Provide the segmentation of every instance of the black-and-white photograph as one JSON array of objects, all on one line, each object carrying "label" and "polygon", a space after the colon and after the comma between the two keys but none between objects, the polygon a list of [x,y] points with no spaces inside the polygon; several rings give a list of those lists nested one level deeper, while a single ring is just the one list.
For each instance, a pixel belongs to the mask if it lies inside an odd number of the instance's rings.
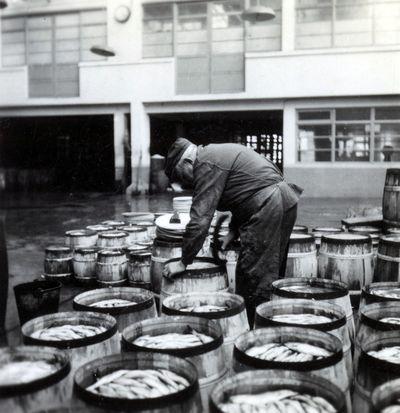
[{"label": "black-and-white photograph", "polygon": [[400,0],[0,0],[0,413],[400,413]]}]

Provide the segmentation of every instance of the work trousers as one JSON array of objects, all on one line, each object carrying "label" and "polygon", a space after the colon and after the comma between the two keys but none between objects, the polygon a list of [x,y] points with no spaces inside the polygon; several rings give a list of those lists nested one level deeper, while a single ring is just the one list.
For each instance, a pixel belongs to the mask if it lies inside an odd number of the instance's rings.
[{"label": "work trousers", "polygon": [[236,292],[244,297],[250,325],[253,326],[256,306],[270,299],[271,291],[271,282],[284,277],[290,237],[297,215],[297,205],[285,211],[283,207],[281,191],[277,188],[262,207],[246,222],[239,228],[241,247],[236,270]]}]

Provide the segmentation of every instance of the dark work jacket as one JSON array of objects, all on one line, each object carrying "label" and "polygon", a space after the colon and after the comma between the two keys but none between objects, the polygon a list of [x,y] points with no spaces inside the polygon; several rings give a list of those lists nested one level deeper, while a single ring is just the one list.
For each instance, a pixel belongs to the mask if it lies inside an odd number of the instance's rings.
[{"label": "dark work jacket", "polygon": [[287,184],[278,168],[270,161],[253,150],[238,144],[213,144],[199,147],[193,169],[194,177],[194,184],[193,199],[190,214],[190,221],[186,228],[183,245],[182,261],[186,265],[191,264],[204,243],[215,211],[232,211],[232,227],[239,227],[261,208],[274,191],[279,189],[282,194],[282,207],[285,211],[296,205],[302,190],[294,185]]}]

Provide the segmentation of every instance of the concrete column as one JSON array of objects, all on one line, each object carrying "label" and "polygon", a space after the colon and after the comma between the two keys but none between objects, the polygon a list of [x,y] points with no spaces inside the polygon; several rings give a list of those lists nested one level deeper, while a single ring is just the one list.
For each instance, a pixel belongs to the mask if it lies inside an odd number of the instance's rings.
[{"label": "concrete column", "polygon": [[124,179],[124,169],[125,165],[124,154],[124,137],[127,127],[125,117],[123,112],[114,112],[114,140],[115,174],[115,178],[116,186],[120,187]]},{"label": "concrete column", "polygon": [[283,0],[282,3],[282,51],[293,51],[295,48],[295,27],[296,19],[295,0]]},{"label": "concrete column", "polygon": [[144,105],[140,102],[131,103],[131,143],[132,155],[131,159],[132,173],[132,183],[128,188],[126,193],[130,194],[146,193],[149,189],[150,173],[150,118],[145,109]]},{"label": "concrete column", "polygon": [[296,125],[296,112],[295,107],[293,103],[288,102],[284,104],[283,123],[283,150],[284,170],[286,166],[294,165],[296,163],[297,155],[297,141],[296,134],[297,136]]}]

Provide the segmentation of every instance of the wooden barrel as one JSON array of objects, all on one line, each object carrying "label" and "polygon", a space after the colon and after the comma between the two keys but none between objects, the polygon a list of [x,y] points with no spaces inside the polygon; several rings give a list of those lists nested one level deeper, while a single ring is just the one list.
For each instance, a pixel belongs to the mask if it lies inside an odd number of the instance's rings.
[{"label": "wooden barrel", "polygon": [[[183,294],[193,292],[213,292],[226,291],[228,286],[228,282],[226,270],[223,266],[215,263],[212,259],[202,258],[196,258],[192,264],[187,267],[184,273],[178,275],[172,280],[163,277],[162,281],[160,298],[161,304],[163,299],[175,294]],[[180,259],[170,260],[169,262],[177,261]]]},{"label": "wooden barrel", "polygon": [[20,346],[16,347],[4,347],[0,348],[0,358],[1,362],[0,369],[11,369],[11,363],[25,363],[43,362],[52,367],[47,373],[37,377],[32,376],[27,378],[22,376],[20,381],[17,377],[3,377],[0,386],[0,411],[12,413],[25,413],[36,412],[42,409],[60,405],[67,401],[68,385],[68,377],[71,367],[68,355],[63,351],[48,347],[26,346]]},{"label": "wooden barrel", "polygon": [[[149,291],[137,288],[127,287],[115,287],[111,288],[97,289],[85,292],[76,296],[73,301],[73,308],[78,311],[87,311],[112,315],[117,321],[118,329],[122,334],[123,329],[136,322],[156,317],[157,313],[153,294]],[[114,300],[116,299],[125,300],[131,302],[126,304],[113,307],[99,307],[95,304],[107,300]]]},{"label": "wooden barrel", "polygon": [[[118,409],[127,412],[156,413],[203,413],[199,389],[198,376],[195,366],[190,362],[171,355],[143,352],[113,355],[91,361],[78,369],[75,375],[75,392],[73,404],[85,408],[90,412],[92,407],[96,407],[96,413],[107,413],[114,410],[118,405]],[[104,376],[120,370],[148,370],[150,369],[164,369],[174,373],[186,379],[190,384],[184,389],[174,393],[155,398],[136,399],[119,397],[115,398],[94,393],[86,389]]]},{"label": "wooden barrel", "polygon": [[400,411],[400,379],[396,379],[385,383],[377,387],[372,393],[371,399],[374,413],[395,413]]},{"label": "wooden barrel", "polygon": [[361,344],[361,350],[357,368],[355,372],[355,385],[353,397],[353,408],[355,412],[363,412],[367,413],[372,412],[371,396],[374,389],[384,383],[400,377],[400,359],[396,362],[380,359],[374,354],[370,354],[370,352],[375,352],[387,347],[400,346],[400,330],[394,331],[382,331],[378,334],[374,334],[366,338]]},{"label": "wooden barrel", "polygon": [[400,331],[400,324],[392,323],[385,321],[385,318],[391,317],[400,319],[400,302],[392,301],[385,302],[380,302],[363,306],[360,310],[359,323],[358,323],[354,349],[354,364],[356,368],[361,351],[361,344],[369,337],[375,335],[377,338],[382,332],[396,330]]},{"label": "wooden barrel", "polygon": [[400,301],[400,282],[381,282],[379,283],[372,283],[366,286],[362,290],[360,304],[360,312],[364,306],[375,303],[381,303],[389,301]]},{"label": "wooden barrel", "polygon": [[106,286],[119,286],[123,285],[126,281],[127,277],[127,259],[124,251],[120,250],[100,250],[98,254],[96,265],[96,276],[99,284]]},{"label": "wooden barrel", "polygon": [[74,280],[77,284],[85,286],[95,284],[96,280],[96,270],[97,254],[98,250],[95,248],[80,248],[75,250],[73,256],[73,260]]},{"label": "wooden barrel", "polygon": [[66,246],[62,246],[54,245],[55,246],[50,246],[45,249],[44,268],[44,275],[46,279],[53,280],[57,280],[61,282],[69,282],[72,276],[73,272],[73,262],[72,264],[73,254],[71,248]]},{"label": "wooden barrel", "polygon": [[84,229],[77,230],[73,230],[65,232],[65,244],[72,249],[92,247],[95,246],[98,238],[97,232]]},{"label": "wooden barrel", "polygon": [[400,227],[400,169],[395,169],[389,168],[386,173],[386,177],[382,203],[382,209],[384,226],[389,227]]},{"label": "wooden barrel", "polygon": [[126,232],[118,230],[114,230],[112,231],[102,232],[98,234],[97,246],[102,249],[121,249],[128,245],[128,239],[129,235]]},{"label": "wooden barrel", "polygon": [[137,244],[133,244],[123,248],[123,250],[125,253],[128,261],[131,253],[148,252],[151,252],[150,248],[147,247],[142,245]]},{"label": "wooden barrel", "polygon": [[389,235],[395,235],[400,236],[400,228],[390,227],[388,228],[386,228],[385,233]]},{"label": "wooden barrel", "polygon": [[316,243],[317,249],[319,248],[321,243],[321,239],[323,235],[337,234],[343,232],[341,228],[333,227],[317,227],[312,229],[312,235],[314,236]]},{"label": "wooden barrel", "polygon": [[373,282],[396,282],[400,281],[400,237],[393,235],[390,236],[382,236],[379,241],[378,252],[377,257],[377,261],[374,273]]},{"label": "wooden barrel", "polygon": [[[256,307],[255,322],[254,329],[266,327],[279,327],[290,326],[308,328],[326,332],[334,335],[341,340],[343,347],[343,355],[349,382],[352,383],[353,379],[353,370],[351,342],[347,325],[347,321],[345,313],[343,309],[337,305],[320,301],[314,302],[310,300],[294,299],[285,299],[281,300],[264,303]],[[304,316],[302,315],[321,316],[325,317],[331,321],[320,321],[311,319],[302,321],[298,316]],[[278,316],[292,316],[292,320],[286,317],[284,320],[280,320]]]},{"label": "wooden barrel", "polygon": [[372,242],[370,237],[364,235],[345,233],[322,236],[321,245],[319,252],[318,271],[320,277],[326,279],[330,279],[343,282],[347,285],[350,292],[350,298],[354,299],[353,306],[358,307],[360,297],[361,289],[372,282],[373,272],[373,255]]},{"label": "wooden barrel", "polygon": [[142,251],[140,252],[134,252],[130,253],[129,257],[128,268],[128,280],[130,285],[151,290],[152,285],[151,282],[151,275],[150,271],[151,261],[151,252],[147,251]]},{"label": "wooden barrel", "polygon": [[138,221],[136,225],[140,227],[145,228],[147,232],[147,238],[150,240],[154,240],[156,237],[156,224],[152,221]]},{"label": "wooden barrel", "polygon": [[318,268],[317,255],[317,251],[314,237],[311,235],[299,233],[292,233],[290,237],[285,277],[287,278],[300,277],[317,277]]},{"label": "wooden barrel", "polygon": [[[221,328],[224,338],[224,342],[223,346],[227,365],[231,365],[232,360],[233,344],[237,337],[250,329],[247,316],[244,300],[241,296],[225,292],[207,293],[200,293],[195,292],[191,293],[174,295],[167,298],[163,301],[161,310],[162,314],[168,315],[189,316],[196,316],[215,321]],[[217,306],[223,309],[211,311],[202,310],[201,306]],[[196,310],[189,311],[186,309],[196,307]]]},{"label": "wooden barrel", "polygon": [[377,234],[381,234],[382,232],[380,228],[372,226],[354,226],[349,228],[349,232],[351,233],[355,233],[363,235]]},{"label": "wooden barrel", "polygon": [[[109,315],[92,312],[78,312],[63,312],[41,316],[29,321],[22,326],[21,330],[24,344],[29,345],[54,347],[66,351],[70,359],[71,365],[71,374],[69,375],[64,396],[66,401],[71,398],[73,386],[73,376],[77,368],[89,361],[96,358],[119,352],[120,348],[119,337],[117,333],[117,323],[115,319]],[[32,334],[40,330],[65,325],[75,325],[73,326],[86,325],[96,327],[103,327],[105,331],[89,337],[69,340],[46,340],[32,337]]]},{"label": "wooden barrel", "polygon": [[[250,371],[241,373],[226,379],[217,385],[211,394],[210,399],[211,413],[225,413],[228,411],[220,409],[221,404],[229,402],[229,397],[237,395],[255,395],[282,390],[288,390],[293,391],[302,395],[308,395],[322,398],[329,402],[335,408],[337,413],[349,413],[344,402],[345,396],[336,384],[324,379],[320,377],[314,377],[302,372],[284,371],[280,370],[268,371],[259,370],[257,371]],[[305,412],[309,411],[301,408],[303,410],[291,410],[291,412]],[[279,412],[282,410],[271,410],[271,412]]]},{"label": "wooden barrel", "polygon": [[102,222],[101,221],[101,225],[109,226],[115,229],[121,226],[124,226],[125,224],[125,222],[124,221],[114,220],[107,220]]},{"label": "wooden barrel", "polygon": [[154,241],[152,250],[151,265],[150,272],[151,270],[151,275],[152,289],[156,294],[160,294],[162,278],[163,278],[162,273],[166,262],[172,259],[176,258],[180,258],[182,255],[182,241],[167,241],[157,238]]},{"label": "wooden barrel", "polygon": [[[211,391],[216,384],[223,379],[227,372],[227,368],[222,347],[223,343],[223,336],[220,326],[214,322],[200,317],[176,316],[166,316],[152,319],[136,323],[128,327],[123,331],[121,344],[123,351],[142,351],[159,352],[173,355],[178,357],[182,357],[190,361],[196,366],[199,376],[199,381],[203,407],[206,412],[208,408],[208,398]],[[170,333],[175,333],[184,334],[191,330],[189,329],[194,329],[199,333],[204,334],[212,338],[212,341],[204,344],[185,348],[155,349],[140,346],[132,343],[138,338],[144,335],[148,335],[152,336]]]},{"label": "wooden barrel", "polygon": [[137,222],[154,222],[156,214],[149,212],[124,212],[123,214],[122,212],[122,217],[125,222],[130,225],[137,225]]},{"label": "wooden barrel", "polygon": [[94,231],[97,233],[113,230],[113,227],[105,225],[97,224],[99,225],[90,225],[85,228],[88,230]]},{"label": "wooden barrel", "polygon": [[285,298],[296,299],[303,299],[319,301],[325,301],[330,302],[339,306],[345,311],[350,338],[353,342],[355,331],[353,312],[347,287],[345,284],[337,281],[311,278],[293,278],[291,279],[285,279],[274,281],[272,284],[272,300],[277,300]]},{"label": "wooden barrel", "polygon": [[127,244],[130,245],[135,244],[141,241],[145,241],[149,238],[148,237],[147,229],[142,227],[136,226],[124,226],[117,228],[120,230],[127,233],[128,235]]},{"label": "wooden barrel", "polygon": [[[233,356],[233,368],[235,372],[240,372],[257,369],[272,370],[302,371],[312,375],[324,378],[336,384],[346,394],[346,402],[349,410],[351,410],[350,391],[350,385],[343,356],[343,346],[341,340],[334,336],[325,332],[310,329],[295,327],[271,327],[254,330],[241,335],[235,342]],[[249,355],[245,351],[256,346],[260,346],[271,343],[283,344],[290,342],[309,344],[322,349],[329,351],[331,355],[310,361],[298,362],[274,361],[260,359]]]},{"label": "wooden barrel", "polygon": [[308,227],[303,225],[294,225],[292,232],[293,233],[300,233],[307,234],[308,232]]}]

